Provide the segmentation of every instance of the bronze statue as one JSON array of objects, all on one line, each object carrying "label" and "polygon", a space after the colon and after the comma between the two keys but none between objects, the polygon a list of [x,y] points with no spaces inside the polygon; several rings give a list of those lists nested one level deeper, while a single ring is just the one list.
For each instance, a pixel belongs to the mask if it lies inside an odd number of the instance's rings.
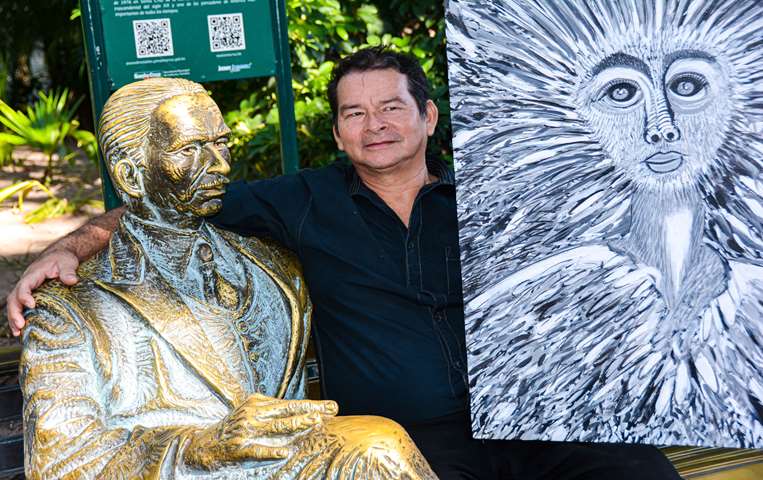
[{"label": "bronze statue", "polygon": [[201,85],[185,80],[155,78],[130,84],[115,92],[104,107],[100,125],[100,145],[114,183],[128,208],[107,249],[79,267],[80,282],[71,288],[52,281],[35,293],[37,308],[28,313],[21,370],[24,399],[26,473],[28,478],[266,478],[285,479],[436,478],[418,450],[400,425],[381,417],[338,417],[335,402],[302,400],[304,389],[303,367],[311,309],[298,264],[288,252],[256,238],[243,238],[210,226],[203,218],[219,210],[229,170],[228,129],[218,108]]}]

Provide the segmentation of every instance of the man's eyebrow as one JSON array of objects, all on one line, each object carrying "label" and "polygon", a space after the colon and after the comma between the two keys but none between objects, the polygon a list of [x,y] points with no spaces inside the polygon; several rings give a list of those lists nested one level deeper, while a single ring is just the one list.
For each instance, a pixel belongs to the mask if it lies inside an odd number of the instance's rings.
[{"label": "man's eyebrow", "polygon": [[361,105],[357,104],[344,104],[346,105],[341,105],[339,109],[341,113],[342,112],[348,110],[355,109],[359,109]]},{"label": "man's eyebrow", "polygon": [[592,70],[592,75],[594,76],[598,74],[602,71],[608,68],[619,67],[629,67],[637,70],[647,76],[650,76],[649,69],[645,62],[634,56],[620,52],[608,56],[598,63]]},{"label": "man's eyebrow", "polygon": [[401,97],[397,96],[394,97],[386,100],[383,100],[379,103],[383,105],[385,105],[386,104],[398,102],[396,103],[404,103],[404,101]]},{"label": "man's eyebrow", "polygon": [[[379,104],[384,105],[392,103],[404,103],[404,100],[400,96],[396,96],[391,98],[380,101]],[[358,104],[350,104],[346,105],[343,105],[339,107],[340,112],[353,109],[358,109],[362,107]]]}]

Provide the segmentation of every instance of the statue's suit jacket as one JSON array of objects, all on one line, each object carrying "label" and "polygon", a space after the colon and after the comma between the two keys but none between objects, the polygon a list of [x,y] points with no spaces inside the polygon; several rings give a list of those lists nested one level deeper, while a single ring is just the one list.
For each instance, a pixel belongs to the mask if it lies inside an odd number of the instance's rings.
[{"label": "statue's suit jacket", "polygon": [[[232,408],[255,391],[275,397],[302,398],[304,388],[303,364],[310,319],[310,305],[297,263],[286,251],[261,241],[217,231],[221,238],[241,254],[241,262],[260,268],[276,283],[286,302],[288,313],[279,324],[260,329],[260,341],[249,343],[238,338],[213,343],[178,292],[162,276],[130,232],[121,223],[107,250],[79,267],[80,283],[70,288],[51,281],[35,293],[37,307],[28,314],[21,365],[21,379],[24,396],[26,474],[28,478],[170,478],[183,468],[181,454],[193,432],[226,416]],[[269,377],[257,374],[264,367],[278,373]],[[257,322],[255,305],[248,320]]]}]

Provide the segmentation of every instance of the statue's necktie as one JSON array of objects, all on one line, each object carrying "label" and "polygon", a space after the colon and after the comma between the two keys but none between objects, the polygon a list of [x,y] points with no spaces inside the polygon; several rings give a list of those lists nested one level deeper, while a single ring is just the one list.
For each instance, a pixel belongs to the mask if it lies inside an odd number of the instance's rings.
[{"label": "statue's necktie", "polygon": [[211,246],[206,243],[202,243],[198,249],[199,258],[201,262],[201,271],[203,278],[203,287],[206,299],[209,302],[229,310],[235,309],[239,304],[239,296],[235,287],[223,277],[215,266],[214,259],[214,255]]}]

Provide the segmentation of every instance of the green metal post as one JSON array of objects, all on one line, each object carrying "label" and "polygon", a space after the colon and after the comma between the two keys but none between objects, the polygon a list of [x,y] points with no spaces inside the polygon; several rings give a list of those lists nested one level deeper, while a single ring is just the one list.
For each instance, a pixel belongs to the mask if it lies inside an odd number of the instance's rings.
[{"label": "green metal post", "polygon": [[285,9],[285,0],[271,0],[275,57],[276,65],[276,75],[277,93],[280,127],[282,170],[284,174],[296,173],[299,168],[296,128],[296,121],[294,111],[294,97],[292,87],[292,82],[288,36],[288,21]]},{"label": "green metal post", "polygon": [[[100,10],[96,0],[80,0],[80,6],[86,57],[89,68],[91,96],[94,124],[97,127],[103,107],[110,94],[105,54]],[[99,163],[101,175],[104,203],[107,210],[117,207],[122,203],[115,191],[99,147]]]}]

